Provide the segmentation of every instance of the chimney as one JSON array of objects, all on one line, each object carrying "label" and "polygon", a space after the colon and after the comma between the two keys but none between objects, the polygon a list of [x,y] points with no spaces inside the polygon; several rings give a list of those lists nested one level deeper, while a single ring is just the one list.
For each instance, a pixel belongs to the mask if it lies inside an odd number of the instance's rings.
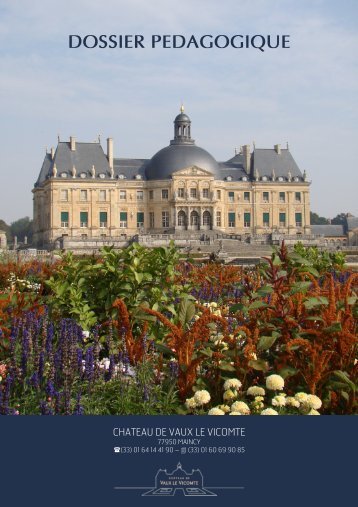
[{"label": "chimney", "polygon": [[71,151],[76,151],[76,142],[75,137],[71,136],[70,139],[70,147]]},{"label": "chimney", "polygon": [[242,150],[243,150],[244,162],[244,168],[247,174],[250,174],[250,145],[243,145]]},{"label": "chimney", "polygon": [[51,147],[51,160],[55,159],[54,158],[55,151],[53,147]]},{"label": "chimney", "polygon": [[280,144],[276,144],[275,146],[274,144],[274,148],[277,154],[280,155],[281,153],[281,146]]},{"label": "chimney", "polygon": [[113,170],[113,139],[111,138],[107,138],[107,156],[109,164],[110,169]]}]

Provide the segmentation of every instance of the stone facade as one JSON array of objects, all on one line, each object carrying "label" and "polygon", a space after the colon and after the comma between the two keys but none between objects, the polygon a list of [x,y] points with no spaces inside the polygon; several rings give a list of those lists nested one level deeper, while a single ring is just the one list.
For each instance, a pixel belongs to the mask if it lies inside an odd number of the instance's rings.
[{"label": "stone facade", "polygon": [[213,231],[218,234],[232,234],[248,238],[255,235],[263,235],[275,232],[284,235],[306,235],[310,233],[310,204],[309,185],[305,173],[301,174],[288,149],[281,149],[279,145],[269,150],[262,150],[245,145],[227,162],[217,163],[209,153],[196,146],[191,137],[191,121],[182,111],[174,120],[174,137],[170,145],[148,160],[113,158],[113,139],[107,139],[107,154],[105,154],[100,143],[79,143],[72,137],[69,142],[59,142],[56,150],[47,153],[34,189],[34,243],[41,248],[57,247],[62,240],[71,238],[90,242],[94,240],[120,240],[134,235],[173,233],[180,235],[201,232]]}]

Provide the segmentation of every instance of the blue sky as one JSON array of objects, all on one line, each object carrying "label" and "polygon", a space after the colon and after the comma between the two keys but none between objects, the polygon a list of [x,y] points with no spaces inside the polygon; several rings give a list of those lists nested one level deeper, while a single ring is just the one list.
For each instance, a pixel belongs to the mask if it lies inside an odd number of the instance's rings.
[{"label": "blue sky", "polygon": [[[300,168],[307,171],[311,185],[311,209],[330,218],[342,211],[358,215],[357,119],[358,47],[358,3],[354,0],[180,0],[105,0],[101,2],[90,0],[0,0],[0,218],[10,222],[26,215],[32,216],[32,188],[42,163],[46,147],[56,146],[58,133],[63,141],[74,135],[80,141],[93,141],[100,133],[103,139],[113,136],[115,156],[150,158],[172,138],[172,122],[183,100],[192,121],[192,133],[198,145],[206,149],[218,160],[227,160],[233,155],[235,147],[255,141],[257,147],[271,147],[275,144],[289,142],[290,149]],[[291,49],[261,52],[257,50],[152,49],[68,50],[68,34],[144,34],[147,40],[151,34],[271,34],[282,33],[291,35]]]}]

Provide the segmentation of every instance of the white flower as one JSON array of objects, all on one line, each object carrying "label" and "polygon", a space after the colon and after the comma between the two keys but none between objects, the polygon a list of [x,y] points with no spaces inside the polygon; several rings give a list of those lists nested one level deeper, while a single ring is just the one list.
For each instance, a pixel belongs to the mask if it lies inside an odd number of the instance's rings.
[{"label": "white flower", "polygon": [[[245,393],[249,396],[265,396],[265,389],[261,387],[257,386],[252,386],[247,389],[247,393]],[[261,399],[260,401],[262,401]]]},{"label": "white flower", "polygon": [[267,389],[272,390],[282,390],[284,386],[284,380],[281,376],[276,374],[272,374],[266,378],[266,385]]},{"label": "white flower", "polygon": [[286,406],[290,406],[292,407],[299,408],[300,406],[300,402],[294,397],[290,397],[290,396],[286,398]]},{"label": "white flower", "polygon": [[224,387],[224,390],[233,389],[238,390],[241,388],[242,384],[240,380],[236,379],[229,379],[227,380],[226,380],[223,387]]},{"label": "white flower", "polygon": [[257,402],[261,402],[265,399],[264,398],[263,396],[255,396],[255,400],[253,401]]},{"label": "white flower", "polygon": [[306,400],[305,402],[311,409],[315,409],[316,410],[320,409],[322,405],[322,401],[321,400],[318,396],[309,394],[311,395],[308,395]]},{"label": "white flower", "polygon": [[242,413],[237,411],[233,411],[232,413],[231,411],[229,415],[232,416],[239,416],[243,415]]},{"label": "white flower", "polygon": [[194,395],[194,399],[196,403],[198,406],[206,404],[210,402],[211,397],[209,392],[205,390],[199,390],[201,391],[197,391]]},{"label": "white flower", "polygon": [[305,403],[308,397],[308,395],[307,394],[303,392],[300,392],[295,394],[295,399],[299,401],[301,403]]},{"label": "white flower", "polygon": [[224,392],[223,397],[224,401],[229,401],[237,397],[237,392],[230,389]]},{"label": "white flower", "polygon": [[228,405],[222,404],[221,406],[220,404],[218,408],[224,412],[226,413],[230,412],[230,407]]},{"label": "white flower", "polygon": [[196,402],[193,396],[192,398],[186,399],[185,403],[186,407],[188,410],[192,410],[196,408],[197,406]]},{"label": "white flower", "polygon": [[320,415],[320,414],[317,410],[313,409],[311,409],[308,413],[307,415]]},{"label": "white flower", "polygon": [[245,415],[249,415],[250,413],[250,409],[246,403],[242,401],[237,401],[233,403],[231,407],[231,412],[240,412],[240,414]]},{"label": "white flower", "polygon": [[210,409],[208,413],[208,415],[225,415],[225,412],[219,408],[215,407],[211,409]]},{"label": "white flower", "polygon": [[274,397],[271,402],[273,406],[282,407],[286,405],[286,399],[285,397],[281,395],[278,395]]},{"label": "white flower", "polygon": [[263,410],[260,415],[278,415],[278,412],[275,410],[270,408],[266,408],[268,409]]}]

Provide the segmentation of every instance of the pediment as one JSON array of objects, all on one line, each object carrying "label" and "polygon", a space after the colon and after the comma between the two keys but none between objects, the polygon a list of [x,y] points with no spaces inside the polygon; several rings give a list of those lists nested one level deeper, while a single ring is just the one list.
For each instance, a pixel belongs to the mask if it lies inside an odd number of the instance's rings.
[{"label": "pediment", "polygon": [[174,177],[182,176],[199,177],[213,177],[213,174],[205,169],[199,167],[195,165],[193,166],[189,166],[189,167],[178,170],[171,175]]}]

